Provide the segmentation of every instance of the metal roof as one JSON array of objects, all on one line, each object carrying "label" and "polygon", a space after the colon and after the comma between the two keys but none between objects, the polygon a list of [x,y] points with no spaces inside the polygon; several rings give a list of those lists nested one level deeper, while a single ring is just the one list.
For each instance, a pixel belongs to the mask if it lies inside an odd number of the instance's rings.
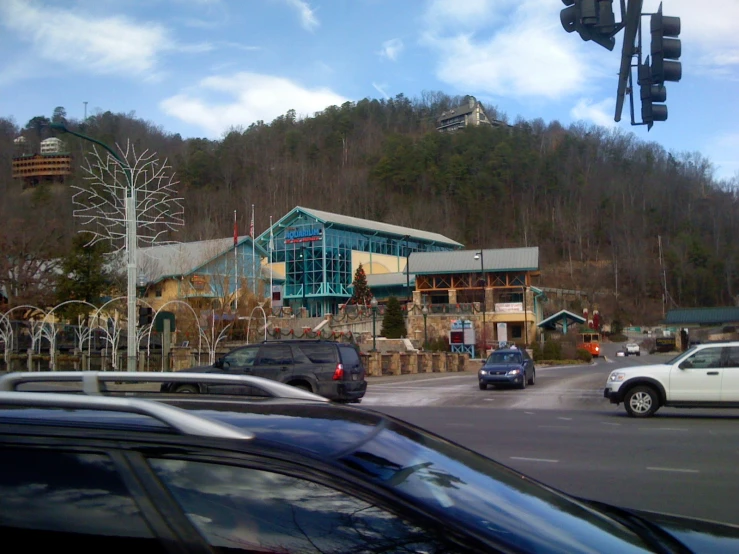
[{"label": "metal roof", "polygon": [[[409,261],[409,267],[412,273],[418,274],[468,273],[481,271],[481,260],[474,257],[480,250],[458,250],[443,252],[410,253]],[[525,247],[523,248],[483,249],[484,272],[521,271],[534,271],[539,269],[539,247]]]},{"label": "metal roof", "polygon": [[[233,250],[233,237],[183,243],[176,243],[137,249],[138,266],[146,276],[147,282],[154,283],[165,277],[174,276],[188,275],[209,262]],[[238,237],[238,246],[251,246],[251,237],[247,235]],[[257,244],[255,253],[259,256],[266,256],[264,252]]]},{"label": "metal roof", "polygon": [[407,286],[409,280],[411,286],[413,286],[415,282],[415,275],[411,274],[407,277],[404,272],[395,272],[391,273],[377,274],[366,275],[367,283],[370,288],[378,287],[397,286]]},{"label": "metal roof", "polygon": [[733,324],[739,323],[739,307],[714,307],[708,308],[674,309],[667,312],[664,322],[666,324],[689,324],[710,325]]},{"label": "metal roof", "polygon": [[[462,247],[462,244],[440,234],[381,222],[373,221],[355,217],[342,215],[298,206],[278,221],[273,227],[277,228],[288,225],[299,211],[312,217],[325,224],[329,224],[356,229],[364,232],[388,234],[403,237],[407,235],[411,238],[456,247]],[[269,240],[269,228],[257,238],[257,244],[267,244]]]},{"label": "metal roof", "polygon": [[541,321],[537,326],[542,328],[555,329],[558,323],[564,323],[567,319],[577,324],[584,324],[586,320],[583,317],[566,310],[562,310]]}]

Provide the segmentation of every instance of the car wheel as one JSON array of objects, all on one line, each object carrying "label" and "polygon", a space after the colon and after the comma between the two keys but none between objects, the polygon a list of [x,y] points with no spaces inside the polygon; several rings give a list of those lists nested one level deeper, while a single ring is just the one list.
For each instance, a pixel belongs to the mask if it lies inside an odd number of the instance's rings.
[{"label": "car wheel", "polygon": [[632,417],[649,417],[653,415],[659,407],[659,398],[657,393],[652,387],[646,386],[637,386],[628,391],[624,399],[624,405],[628,415]]},{"label": "car wheel", "polygon": [[635,354],[638,356],[640,356],[640,352]]},{"label": "car wheel", "polygon": [[199,388],[195,385],[186,384],[188,385],[180,385],[175,388],[175,393],[191,394],[195,394],[199,393]]},{"label": "car wheel", "polygon": [[535,379],[536,377],[535,370],[532,370],[532,374],[530,379],[528,381],[528,385],[535,385]]},{"label": "car wheel", "polygon": [[484,382],[479,382],[479,389],[482,390],[487,390],[487,384],[483,383]]},{"label": "car wheel", "polygon": [[527,385],[527,378],[524,372],[524,375],[522,379],[522,381],[518,386],[519,389],[525,389]]},{"label": "car wheel", "polygon": [[290,385],[294,387],[312,393],[313,391],[310,385],[305,383],[295,383],[297,384],[292,384]]}]

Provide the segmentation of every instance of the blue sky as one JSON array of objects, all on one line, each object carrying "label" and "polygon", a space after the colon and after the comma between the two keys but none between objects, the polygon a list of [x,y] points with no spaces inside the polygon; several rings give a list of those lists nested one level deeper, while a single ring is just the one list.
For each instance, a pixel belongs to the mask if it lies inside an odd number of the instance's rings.
[{"label": "blue sky", "polygon": [[[563,30],[558,17],[563,3],[552,0],[0,0],[0,116],[13,118],[20,126],[36,115],[50,116],[55,106],[65,106],[69,117],[83,118],[85,101],[89,115],[98,111],[130,112],[183,137],[220,138],[230,126],[247,126],[257,120],[269,121],[291,109],[305,117],[332,105],[368,97],[419,96],[425,91],[441,91],[451,95],[470,94],[496,107],[510,118],[557,120],[566,125],[579,120],[614,128],[660,144],[670,151],[700,153],[713,161],[716,178],[739,178],[739,31],[739,0],[663,0],[664,13],[682,18],[683,81],[667,84],[669,119],[652,127],[631,126],[627,102],[621,123],[613,121],[622,32],[612,53]],[[644,0],[644,12],[656,12],[659,0]]]}]

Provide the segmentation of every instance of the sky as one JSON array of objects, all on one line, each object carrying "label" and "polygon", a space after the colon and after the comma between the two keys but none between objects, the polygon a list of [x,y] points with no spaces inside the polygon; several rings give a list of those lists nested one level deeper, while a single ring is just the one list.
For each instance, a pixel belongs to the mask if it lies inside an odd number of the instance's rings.
[{"label": "sky", "polygon": [[[424,91],[473,96],[503,112],[512,123],[517,118],[601,125],[660,145],[670,152],[697,152],[712,161],[717,179],[739,178],[739,31],[739,0],[663,0],[663,14],[681,18],[683,78],[679,83],[667,83],[668,121],[652,126],[631,126],[628,96],[620,123],[614,121],[617,81],[623,32],[619,33],[613,52],[563,30],[558,14],[565,6],[558,0],[125,0],[0,0],[0,117],[11,118],[21,126],[37,114],[50,117],[55,107],[63,106],[71,119],[106,111],[135,114],[169,132],[188,137],[220,138],[231,128],[246,127],[259,120],[269,122],[293,108],[300,117],[307,117],[330,106],[365,98],[420,97]],[[643,13],[657,12],[659,0],[644,0]],[[649,49],[649,18],[642,18],[644,46]],[[638,88],[635,100],[636,120],[641,120]],[[614,1],[614,12],[620,21],[619,0]]]}]

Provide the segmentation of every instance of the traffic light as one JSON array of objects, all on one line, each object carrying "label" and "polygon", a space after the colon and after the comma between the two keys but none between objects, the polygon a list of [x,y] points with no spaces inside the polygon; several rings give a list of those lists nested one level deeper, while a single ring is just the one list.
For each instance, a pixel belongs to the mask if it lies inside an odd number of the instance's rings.
[{"label": "traffic light", "polygon": [[621,28],[616,25],[612,4],[614,0],[561,0],[566,7],[560,13],[561,23],[565,31],[570,33],[576,30],[584,41],[593,41],[609,50],[613,50],[615,43],[613,36]]},{"label": "traffic light", "polygon": [[153,319],[153,311],[151,307],[141,306],[139,308],[139,327],[143,327],[143,326],[151,324]]},{"label": "traffic light", "polygon": [[681,55],[681,42],[678,38],[681,30],[680,17],[662,16],[662,4],[660,3],[658,12],[651,15],[650,25],[651,37],[651,55],[652,59],[651,68],[652,79],[654,83],[662,85],[666,81],[680,81],[682,74],[681,62],[677,61]]},{"label": "traffic light", "polygon": [[668,114],[667,106],[663,104],[666,100],[666,88],[661,84],[655,84],[649,62],[649,57],[647,57],[644,64],[639,65],[638,70],[638,83],[640,88],[640,92],[642,107],[642,119],[643,123],[647,124],[650,131],[654,121],[666,121]]}]

